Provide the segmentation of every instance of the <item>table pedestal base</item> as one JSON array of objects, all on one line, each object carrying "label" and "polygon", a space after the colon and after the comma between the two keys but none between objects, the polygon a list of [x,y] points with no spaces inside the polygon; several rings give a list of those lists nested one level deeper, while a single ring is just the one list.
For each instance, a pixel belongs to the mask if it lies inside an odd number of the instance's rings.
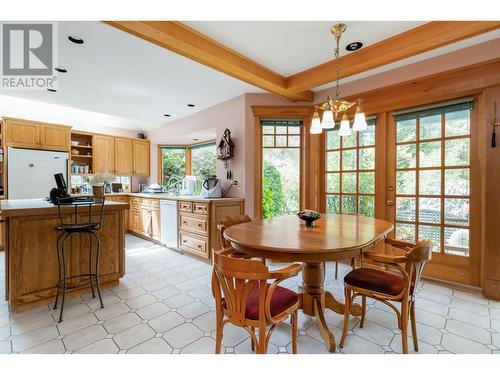
[{"label": "table pedestal base", "polygon": [[[325,264],[322,262],[317,262],[313,263],[303,263],[303,281],[301,297],[301,308],[304,314],[316,317],[318,328],[322,336],[329,351],[334,352],[336,348],[335,338],[333,334],[329,329],[324,315],[325,309],[329,309],[339,314],[344,314],[344,304],[336,300],[330,292],[324,291],[323,287],[325,272]],[[354,304],[351,310],[352,315],[357,316],[361,316],[361,306]]]}]

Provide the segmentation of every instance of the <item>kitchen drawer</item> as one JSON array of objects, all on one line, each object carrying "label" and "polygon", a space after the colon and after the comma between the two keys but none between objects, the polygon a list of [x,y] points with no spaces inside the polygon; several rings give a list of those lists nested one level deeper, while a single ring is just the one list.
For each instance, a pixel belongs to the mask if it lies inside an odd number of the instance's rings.
[{"label": "kitchen drawer", "polygon": [[209,209],[209,205],[206,203],[199,203],[195,202],[193,205],[193,212],[199,214],[208,214]]},{"label": "kitchen drawer", "polygon": [[208,217],[188,215],[182,213],[180,214],[179,227],[180,229],[184,229],[186,230],[204,234],[208,234],[208,230],[209,222]]},{"label": "kitchen drawer", "polygon": [[139,205],[140,203],[140,198],[135,197],[131,197],[130,200],[130,204],[133,205]]},{"label": "kitchen drawer", "polygon": [[183,250],[205,257],[205,258],[209,258],[209,242],[207,237],[200,236],[194,235],[188,232],[180,231],[179,234],[179,247]]},{"label": "kitchen drawer", "polygon": [[193,206],[191,202],[184,202],[180,201],[179,204],[179,211],[188,212],[192,212],[193,208]]},{"label": "kitchen drawer", "polygon": [[160,203],[160,200],[158,199],[151,199],[150,201],[150,205],[155,208],[158,207],[159,207]]}]

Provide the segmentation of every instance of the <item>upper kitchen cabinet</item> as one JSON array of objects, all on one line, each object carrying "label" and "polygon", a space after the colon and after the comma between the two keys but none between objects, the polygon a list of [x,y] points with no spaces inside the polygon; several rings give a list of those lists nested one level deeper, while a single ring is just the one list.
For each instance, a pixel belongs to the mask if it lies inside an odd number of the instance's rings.
[{"label": "upper kitchen cabinet", "polygon": [[7,118],[5,120],[6,146],[22,148],[38,149],[60,151],[69,151],[70,147],[71,133],[71,128],[68,126],[48,124],[32,121]]},{"label": "upper kitchen cabinet", "polygon": [[40,148],[40,125],[33,121],[20,120],[18,119],[5,118],[5,131],[6,137],[5,142],[6,146],[25,148]]},{"label": "upper kitchen cabinet", "polygon": [[114,166],[115,174],[122,176],[131,176],[133,173],[133,140],[126,138],[115,138],[114,155],[115,162]]},{"label": "upper kitchen cabinet", "polygon": [[95,135],[93,139],[94,163],[94,173],[103,172],[107,172],[114,173],[115,169],[115,138],[110,136]]},{"label": "upper kitchen cabinet", "polygon": [[56,125],[46,124],[40,124],[40,148],[46,150],[62,151],[66,151],[70,149],[71,135],[71,127],[67,126]]},{"label": "upper kitchen cabinet", "polygon": [[133,142],[133,176],[150,176],[150,140],[134,139]]}]

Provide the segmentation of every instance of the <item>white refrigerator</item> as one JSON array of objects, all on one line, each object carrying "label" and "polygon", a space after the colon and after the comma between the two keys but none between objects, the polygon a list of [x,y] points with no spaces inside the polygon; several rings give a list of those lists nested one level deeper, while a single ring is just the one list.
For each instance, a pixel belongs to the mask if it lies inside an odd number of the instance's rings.
[{"label": "white refrigerator", "polygon": [[68,153],[61,152],[34,150],[13,148],[8,147],[8,199],[20,199],[43,198],[48,197],[50,190],[57,186],[53,174],[62,173],[67,183],[68,167]]}]

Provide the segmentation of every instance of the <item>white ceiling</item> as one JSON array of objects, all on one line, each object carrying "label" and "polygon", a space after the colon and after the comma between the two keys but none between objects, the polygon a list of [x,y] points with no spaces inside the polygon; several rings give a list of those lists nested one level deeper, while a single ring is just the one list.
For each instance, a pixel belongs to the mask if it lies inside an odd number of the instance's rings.
[{"label": "white ceiling", "polygon": [[[149,130],[245,93],[264,91],[148,42],[100,22],[58,22],[59,44],[59,66],[68,70],[67,74],[59,74],[58,93],[43,91],[16,91],[0,90],[0,95],[12,96],[138,120],[142,122],[144,130]],[[85,43],[81,45],[74,44],[67,39],[70,34],[84,39]],[[196,104],[195,108],[186,107],[188,103]],[[169,118],[162,116],[166,113],[171,114]]]},{"label": "white ceiling", "polygon": [[[329,29],[339,21],[196,21],[184,23],[198,31],[258,63],[284,76],[289,76],[320,64],[334,59],[335,40]],[[340,41],[341,56],[352,52],[345,51],[345,46],[352,42],[361,41],[365,47],[421,25],[426,22],[408,21],[341,21],[346,24],[347,28]]]}]

